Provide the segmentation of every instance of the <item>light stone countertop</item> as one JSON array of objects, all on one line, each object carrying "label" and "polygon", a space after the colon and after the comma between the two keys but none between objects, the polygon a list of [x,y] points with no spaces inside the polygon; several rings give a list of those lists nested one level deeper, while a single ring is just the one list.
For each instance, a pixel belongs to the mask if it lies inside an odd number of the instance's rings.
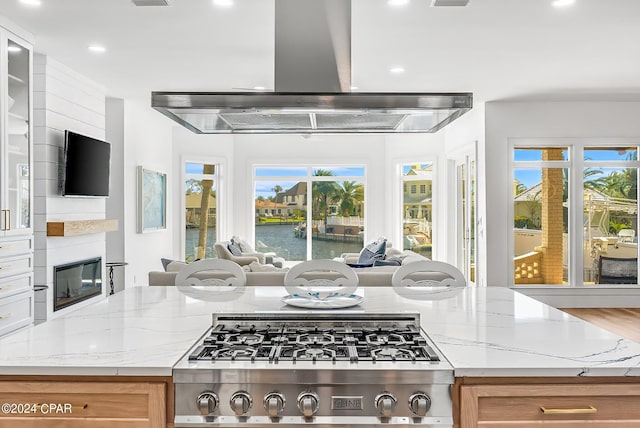
[{"label": "light stone countertop", "polygon": [[[622,338],[565,313],[506,288],[467,288],[429,294],[400,295],[393,287],[359,288],[356,293],[365,297],[364,303],[353,308],[321,311],[335,313],[386,313],[419,312],[423,328],[454,367],[456,376],[640,376],[640,344]],[[282,311],[304,313],[310,310],[289,307],[279,300],[287,293],[283,287],[249,287],[221,297],[222,301],[201,301],[184,295],[174,287],[135,287],[116,294],[105,300],[53,320],[0,339],[0,375],[110,375],[171,376],[172,368],[206,331],[211,324],[211,313],[252,313]]]}]

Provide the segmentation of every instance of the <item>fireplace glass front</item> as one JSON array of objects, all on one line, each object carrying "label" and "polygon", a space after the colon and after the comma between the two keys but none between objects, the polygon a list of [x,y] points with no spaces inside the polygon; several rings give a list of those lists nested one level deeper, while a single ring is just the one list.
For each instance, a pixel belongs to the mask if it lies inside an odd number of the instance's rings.
[{"label": "fireplace glass front", "polygon": [[102,293],[102,259],[99,257],[86,260],[60,265],[54,267],[54,288],[55,292],[54,307],[54,311],[64,308]]}]

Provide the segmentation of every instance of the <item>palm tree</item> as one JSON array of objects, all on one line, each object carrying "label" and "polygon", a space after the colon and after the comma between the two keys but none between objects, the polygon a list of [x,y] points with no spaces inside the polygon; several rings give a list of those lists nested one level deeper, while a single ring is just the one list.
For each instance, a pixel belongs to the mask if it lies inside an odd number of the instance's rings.
[{"label": "palm tree", "polygon": [[[625,169],[612,171],[608,176],[599,178],[596,189],[609,196],[628,199],[637,199],[637,168],[623,168]],[[627,155],[626,160],[636,160],[637,154],[634,152]]]},{"label": "palm tree", "polygon": [[[203,179],[202,182],[202,192],[200,210],[199,234],[196,258],[202,259],[206,257],[206,245],[208,232],[209,212],[209,207],[210,195],[212,194],[213,180]],[[215,172],[215,165],[204,164],[203,167],[203,174],[208,175],[213,175]]]},{"label": "palm tree", "polygon": [[352,181],[343,181],[340,186],[338,186],[332,195],[332,199],[339,202],[340,215],[345,216],[357,215],[357,209],[358,203],[364,201],[364,189],[362,184]]},{"label": "palm tree", "polygon": [[[313,181],[312,186],[313,211],[312,216],[313,218],[313,214],[319,215],[321,208],[323,211],[323,217],[325,229],[326,230],[329,202],[332,194],[334,194],[337,187],[337,184],[333,181]],[[328,170],[318,169],[312,174],[315,176],[334,176],[333,172]]]},{"label": "palm tree", "polygon": [[277,202],[277,197],[278,193],[282,192],[283,188],[278,184],[276,184],[271,190],[273,191],[275,195],[274,196],[270,196],[267,198],[269,202],[273,202],[273,207],[272,211],[275,216],[275,209]]}]

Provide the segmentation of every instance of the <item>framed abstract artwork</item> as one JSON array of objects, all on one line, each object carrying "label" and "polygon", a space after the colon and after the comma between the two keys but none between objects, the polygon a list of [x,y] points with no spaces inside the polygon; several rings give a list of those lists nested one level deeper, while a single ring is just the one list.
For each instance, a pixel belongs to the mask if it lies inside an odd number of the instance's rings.
[{"label": "framed abstract artwork", "polygon": [[137,221],[137,232],[142,233],[166,229],[166,203],[167,191],[166,174],[147,169],[142,166],[137,166],[137,183],[138,187],[137,192],[137,212],[138,216]]}]

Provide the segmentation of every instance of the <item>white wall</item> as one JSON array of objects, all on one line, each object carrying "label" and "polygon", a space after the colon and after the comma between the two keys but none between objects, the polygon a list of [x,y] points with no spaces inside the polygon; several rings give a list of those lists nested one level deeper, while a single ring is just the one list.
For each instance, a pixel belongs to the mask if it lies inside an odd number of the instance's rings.
[{"label": "white wall", "polygon": [[[445,144],[446,158],[459,160],[466,155],[476,159],[476,228],[476,246],[475,261],[476,285],[486,285],[486,244],[484,227],[486,215],[486,185],[484,176],[485,172],[485,103],[475,104],[473,109],[443,129]],[[457,201],[453,198],[449,198],[449,215],[457,210]],[[460,242],[463,238],[454,233],[448,237],[451,242]],[[457,260],[458,255],[450,251],[448,255],[449,260]],[[456,179],[455,162],[452,166],[453,170],[450,176],[454,182]],[[456,228],[450,228],[452,233]],[[453,193],[454,188],[448,190]]]},{"label": "white wall", "polygon": [[486,228],[485,233],[487,261],[487,285],[505,286],[513,274],[513,266],[507,253],[509,221],[508,216],[508,204],[513,200],[511,195],[513,178],[508,176],[508,166],[509,154],[507,150],[507,143],[509,138],[551,138],[640,137],[640,102],[492,102],[486,104],[486,162],[484,173],[486,180],[486,189],[490,189],[486,194]]},{"label": "white wall", "polygon": [[124,222],[121,226],[124,231],[124,257],[122,261],[129,263],[124,269],[125,275],[125,287],[148,284],[148,271],[162,269],[160,258],[173,254],[172,226],[175,222],[171,207],[178,201],[172,191],[167,190],[167,230],[144,233],[137,233],[137,166],[141,165],[148,169],[167,174],[167,183],[174,183],[178,178],[177,172],[172,171],[172,122],[149,106],[149,100],[124,100],[124,161],[120,171],[113,171],[122,175],[124,182]]},{"label": "white wall", "polygon": [[[38,54],[34,56],[34,216],[35,236],[34,269],[35,283],[49,286],[46,302],[46,313],[39,311],[36,315],[36,321],[53,318],[102,298],[98,296],[53,313],[53,266],[95,257],[103,257],[103,284],[106,284],[105,257],[105,233],[68,237],[46,237],[46,225],[47,221],[59,221],[97,219],[105,219],[105,199],[95,198],[65,198],[59,195],[59,162],[62,158],[65,129],[98,139],[105,140],[105,89],[49,57]],[[107,287],[103,286],[103,295]]]}]

